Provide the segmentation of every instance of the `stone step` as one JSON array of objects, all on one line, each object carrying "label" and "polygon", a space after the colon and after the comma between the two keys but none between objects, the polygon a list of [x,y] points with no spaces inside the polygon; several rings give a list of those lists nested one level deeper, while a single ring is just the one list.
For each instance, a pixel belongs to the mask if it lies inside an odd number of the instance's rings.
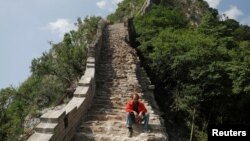
[{"label": "stone step", "polygon": [[116,97],[118,98],[103,99],[96,97],[95,101],[94,102],[96,103],[109,104],[113,103],[111,104],[126,104],[127,100],[125,99],[120,98]]},{"label": "stone step", "polygon": [[[94,134],[101,133],[111,134],[114,133],[125,134],[129,131],[128,130],[126,127],[125,121],[124,123],[118,122],[115,124],[112,123],[114,122],[107,122],[101,125],[97,125],[81,124],[78,129],[78,132],[91,133],[96,133]],[[151,133],[161,133],[166,128],[159,127],[155,125],[150,125],[150,127],[149,128]],[[133,130],[134,128],[135,132],[143,132],[143,124],[139,125],[133,125]]]},{"label": "stone step", "polygon": [[[84,121],[80,122],[80,126],[100,126],[107,125],[107,121],[101,121],[91,120],[87,120],[89,121]],[[118,120],[114,120],[112,121],[108,121],[109,124],[115,126],[124,125],[124,127],[126,123],[127,122]]]},{"label": "stone step", "polygon": [[88,115],[86,119],[89,120],[105,121],[109,120],[113,120],[124,121],[125,119],[125,115],[108,115],[102,114],[104,115]]},{"label": "stone step", "polygon": [[[114,97],[95,97],[94,103],[99,104],[115,105],[117,105],[117,104],[125,107],[128,101],[129,99],[130,101],[130,98],[126,98]],[[143,100],[142,102],[144,103],[145,107],[151,107],[149,103],[151,102],[145,101]]]},{"label": "stone step", "polygon": [[80,125],[78,130],[81,132],[88,133],[92,133],[96,134],[101,133],[107,133],[105,134],[115,133],[126,134],[128,129],[127,129],[125,124],[116,125],[116,126],[109,124],[111,125],[105,124],[107,125],[96,126]]},{"label": "stone step", "polygon": [[[124,109],[107,109],[102,107],[97,109],[95,110],[97,111],[101,111],[110,112],[113,113],[111,112],[118,113],[122,113],[126,110]],[[96,111],[91,111],[94,112]]]},{"label": "stone step", "polygon": [[120,98],[128,100],[131,99],[131,95],[123,94],[118,94],[120,95],[116,94],[109,94],[101,93],[97,93],[96,96],[96,98],[101,99],[109,99]]},{"label": "stone step", "polygon": [[120,109],[121,108],[125,108],[126,104],[127,103],[121,104],[123,103],[96,103],[94,100],[93,105],[94,107],[98,107],[101,108],[102,106],[106,106],[102,108],[105,108],[110,109],[114,108],[115,110],[115,108]]},{"label": "stone step", "polygon": [[98,109],[102,108],[109,109],[125,109],[125,105],[116,105],[108,104],[110,105],[106,104],[96,104],[94,103],[92,107],[94,109]]},{"label": "stone step", "polygon": [[[105,97],[101,96],[103,97],[94,97],[94,103],[102,103],[103,105],[103,103],[107,104],[105,103],[109,104],[113,103],[114,104],[124,105],[124,107],[129,99],[127,98],[113,97]],[[120,100],[117,100],[118,99]]]},{"label": "stone step", "polygon": [[166,141],[166,136],[165,136],[161,134],[141,133],[137,133],[137,135],[133,137],[129,137],[125,134],[104,134],[106,133],[100,134],[96,134],[88,133],[80,132],[82,133],[77,132],[74,137],[74,141]]},{"label": "stone step", "polygon": [[114,111],[99,110],[92,112],[93,115],[124,115],[125,116],[126,115],[126,111],[124,110],[119,110],[118,112]]},{"label": "stone step", "polygon": [[[124,115],[125,117],[126,113],[125,108],[123,109],[104,109],[106,108],[94,109],[94,107],[92,112],[91,110],[91,114],[94,115],[98,115],[102,114],[109,115]],[[150,119],[153,120],[159,120],[160,118],[160,116],[153,113],[153,111],[149,111],[150,115]]]},{"label": "stone step", "polygon": [[85,133],[89,133],[98,134],[103,133],[107,131],[107,128],[103,126],[83,126],[79,125],[81,126],[78,128],[79,131]]},{"label": "stone step", "polygon": [[125,82],[124,84],[120,83],[118,84],[114,82],[113,82],[109,84],[96,84],[101,86],[98,86],[103,90],[99,91],[101,90],[98,90],[98,95],[100,92],[103,96],[104,92],[106,94],[111,94],[118,95],[122,93],[124,93],[123,96],[124,94],[129,96],[131,95],[127,93],[132,92],[134,91],[130,90],[130,88]]}]

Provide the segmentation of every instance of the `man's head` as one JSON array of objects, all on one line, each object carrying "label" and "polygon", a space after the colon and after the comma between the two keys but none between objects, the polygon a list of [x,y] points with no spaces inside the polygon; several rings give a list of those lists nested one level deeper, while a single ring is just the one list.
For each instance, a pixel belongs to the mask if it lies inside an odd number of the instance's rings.
[{"label": "man's head", "polygon": [[137,103],[139,99],[140,98],[138,94],[134,93],[134,95],[133,93],[131,97],[134,103]]}]

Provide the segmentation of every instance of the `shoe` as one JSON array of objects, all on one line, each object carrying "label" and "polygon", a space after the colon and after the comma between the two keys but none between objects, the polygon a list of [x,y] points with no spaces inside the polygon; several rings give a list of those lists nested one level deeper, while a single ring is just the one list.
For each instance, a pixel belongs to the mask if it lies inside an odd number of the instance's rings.
[{"label": "shoe", "polygon": [[127,128],[129,129],[128,133],[128,137],[132,137],[133,135],[133,129],[131,128]]}]

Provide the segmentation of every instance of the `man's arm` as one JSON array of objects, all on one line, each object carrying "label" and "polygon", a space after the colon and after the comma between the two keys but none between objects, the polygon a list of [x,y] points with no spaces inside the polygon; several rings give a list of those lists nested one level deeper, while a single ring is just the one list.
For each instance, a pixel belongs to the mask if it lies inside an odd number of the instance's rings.
[{"label": "man's arm", "polygon": [[144,112],[145,114],[147,112],[147,108],[146,110],[144,103],[141,102],[140,105],[140,110],[139,117],[142,117]]},{"label": "man's arm", "polygon": [[126,112],[133,112],[133,104],[132,106],[131,102],[128,101],[126,105]]}]

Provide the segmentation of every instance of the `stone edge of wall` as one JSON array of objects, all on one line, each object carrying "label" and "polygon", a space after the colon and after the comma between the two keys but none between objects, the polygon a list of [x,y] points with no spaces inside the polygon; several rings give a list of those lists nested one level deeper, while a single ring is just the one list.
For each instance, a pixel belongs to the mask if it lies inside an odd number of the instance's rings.
[{"label": "stone edge of wall", "polygon": [[90,44],[88,48],[86,68],[84,75],[81,78],[78,83],[78,85],[74,93],[74,97],[70,100],[66,106],[59,110],[51,110],[47,112],[40,117],[41,122],[35,127],[35,131],[28,139],[28,141],[70,141],[74,135],[75,130],[79,122],[84,116],[91,105],[93,97],[94,97],[96,88],[95,77],[95,66],[98,61],[101,47],[102,43],[103,30],[107,23],[103,19],[99,21],[97,30],[96,39]]},{"label": "stone edge of wall", "polygon": [[143,15],[147,12],[150,11],[151,7],[152,9],[153,4],[159,4],[160,2],[160,0],[145,0],[143,5],[136,15]]},{"label": "stone edge of wall", "polygon": [[145,0],[143,5],[137,14],[138,15],[144,15],[146,11],[148,11],[152,5],[152,0]]}]

